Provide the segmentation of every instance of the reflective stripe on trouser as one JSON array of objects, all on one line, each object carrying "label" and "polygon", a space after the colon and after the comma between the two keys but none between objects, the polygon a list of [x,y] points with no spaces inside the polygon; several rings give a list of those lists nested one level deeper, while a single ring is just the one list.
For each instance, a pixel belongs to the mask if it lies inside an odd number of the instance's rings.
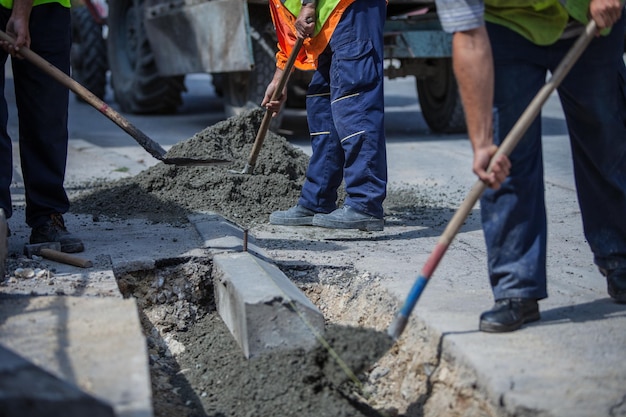
[{"label": "reflective stripe on trouser", "polygon": [[336,29],[328,47],[319,57],[318,68],[314,74],[308,90],[306,105],[313,152],[299,202],[302,206],[318,212],[330,212],[336,208],[337,189],[344,179],[347,196],[345,203],[357,210],[379,218],[383,217],[382,203],[386,195],[387,172],[384,125],[383,62],[382,31],[386,13],[384,0],[365,0],[353,3],[346,11]]},{"label": "reflective stripe on trouser", "polygon": [[[594,39],[564,80],[558,90],[569,130],[577,192],[586,237],[598,265],[607,268],[626,267],[626,148],[626,73],[622,57],[624,16],[608,37],[598,37]],[[537,118],[511,155],[512,167],[510,176],[498,191],[487,190],[481,200],[481,211],[487,247],[489,272],[495,298],[524,297],[541,299],[547,296],[546,279],[546,250],[547,234],[541,137],[541,119]],[[517,34],[500,26],[488,24],[495,60],[496,79],[494,104],[496,108],[496,142],[501,141],[545,82],[547,71],[553,71],[576,39],[562,40],[551,46],[536,46]]]}]

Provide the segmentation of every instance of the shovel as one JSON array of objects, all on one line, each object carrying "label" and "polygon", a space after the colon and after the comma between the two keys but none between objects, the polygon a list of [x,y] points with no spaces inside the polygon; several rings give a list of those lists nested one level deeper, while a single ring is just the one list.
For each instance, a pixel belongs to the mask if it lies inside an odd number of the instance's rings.
[{"label": "shovel", "polygon": [[[223,159],[201,159],[181,157],[169,158],[165,157],[166,151],[161,146],[138,129],[120,114],[111,108],[87,89],[27,47],[23,46],[19,50],[19,55],[23,57],[78,95],[84,100],[111,120],[120,127],[132,137],[149,153],[155,158],[166,164],[184,166],[190,166],[224,164],[231,162]],[[0,40],[14,45],[15,40],[5,32],[0,31]]]},{"label": "shovel", "polygon": [[[465,199],[448,224],[422,269],[421,273],[415,281],[403,305],[390,325],[387,332],[394,341],[398,339],[406,326],[409,317],[418,300],[440,261],[459,230],[486,187],[482,181],[478,180],[474,185]],[[559,85],[595,35],[597,30],[595,22],[591,19],[585,29],[557,67],[552,76],[539,91],[517,121],[492,158],[487,172],[491,172],[493,161],[501,154],[509,155],[532,123],[551,94]]]},{"label": "shovel", "polygon": [[[272,116],[272,112],[267,108],[257,134],[247,162],[242,171],[230,171],[234,173],[245,174],[252,174],[260,151],[271,122]],[[273,101],[278,99],[281,95],[285,86],[287,83],[297,56],[302,46],[304,39],[298,37],[286,63],[278,85],[273,94],[271,100]]]}]

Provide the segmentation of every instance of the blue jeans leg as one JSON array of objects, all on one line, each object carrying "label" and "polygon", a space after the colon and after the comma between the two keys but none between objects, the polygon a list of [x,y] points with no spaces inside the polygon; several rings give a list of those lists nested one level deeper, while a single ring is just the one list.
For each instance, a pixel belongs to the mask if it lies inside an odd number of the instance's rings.
[{"label": "blue jeans leg", "polygon": [[621,22],[617,23],[609,36],[594,38],[558,90],[570,133],[575,177],[585,236],[594,255],[596,265],[607,269],[626,268],[626,72],[623,59],[623,29],[626,18],[623,14]]},{"label": "blue jeans leg", "polygon": [[[512,169],[509,176],[499,190],[487,190],[481,199],[481,213],[488,256],[488,268],[495,299],[516,297],[541,299],[547,297],[546,278],[546,251],[547,231],[543,176],[543,159],[541,143],[541,120],[539,116],[532,124],[511,154]],[[500,26],[488,24],[494,54],[495,72],[495,143],[500,144],[544,83],[547,71],[546,65],[532,57],[538,56],[536,46],[513,32]]]},{"label": "blue jeans leg", "polygon": [[[626,106],[622,32],[614,30],[610,37],[595,38],[564,80],[558,90],[570,133],[575,176],[585,233],[598,265],[607,268],[626,266],[626,219],[623,215],[626,211]],[[547,297],[546,280],[546,223],[541,146],[541,121],[539,117],[532,125],[511,155],[512,167],[511,175],[500,190],[486,192],[481,201],[483,225],[487,246],[490,278],[495,298],[515,297],[542,298]],[[550,46],[537,46],[511,31],[500,26],[488,24],[495,59],[496,79],[494,104],[496,108],[496,143],[500,142],[544,83],[547,71],[554,71],[576,39],[562,40]],[[617,28],[624,24],[623,17]]]}]

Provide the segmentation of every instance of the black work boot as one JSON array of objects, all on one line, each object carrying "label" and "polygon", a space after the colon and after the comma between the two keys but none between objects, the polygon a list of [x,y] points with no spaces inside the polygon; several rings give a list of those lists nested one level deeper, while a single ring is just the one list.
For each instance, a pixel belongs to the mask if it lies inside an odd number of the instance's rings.
[{"label": "black work boot", "polygon": [[479,328],[481,331],[494,333],[507,332],[513,331],[518,329],[525,323],[535,321],[540,319],[540,315],[536,299],[514,298],[504,298],[496,301],[492,309],[481,314]]},{"label": "black work boot", "polygon": [[358,229],[364,231],[383,231],[384,227],[384,220],[358,211],[346,205],[328,214],[316,214],[313,219],[313,225],[316,226],[335,229]]},{"label": "black work boot", "polygon": [[63,218],[61,214],[55,213],[48,218],[45,223],[32,229],[30,240],[31,244],[54,242],[60,242],[62,252],[71,253],[82,252],[84,248],[83,242],[78,238],[74,236],[66,229]]},{"label": "black work boot", "polygon": [[626,304],[626,269],[620,268],[610,270],[599,268],[600,272],[606,277],[607,281],[607,286],[608,294],[618,303],[622,304]]}]

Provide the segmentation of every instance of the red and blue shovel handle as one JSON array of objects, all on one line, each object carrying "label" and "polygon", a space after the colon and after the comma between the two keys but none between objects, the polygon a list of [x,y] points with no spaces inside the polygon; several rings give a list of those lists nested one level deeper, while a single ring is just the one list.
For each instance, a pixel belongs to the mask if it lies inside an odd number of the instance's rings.
[{"label": "red and blue shovel handle", "polygon": [[[404,303],[389,327],[387,333],[393,340],[397,340],[401,335],[416,304],[440,261],[462,225],[487,186],[480,180],[475,183],[470,192],[448,224],[426,262],[420,274],[415,281]],[[586,26],[585,31],[578,39],[559,64],[552,76],[540,90],[517,121],[492,158],[492,163],[501,154],[509,155],[523,136],[530,125],[540,112],[542,107],[550,96],[559,85],[595,35],[597,30],[595,22],[591,20]],[[487,171],[491,172],[491,165]]]}]

